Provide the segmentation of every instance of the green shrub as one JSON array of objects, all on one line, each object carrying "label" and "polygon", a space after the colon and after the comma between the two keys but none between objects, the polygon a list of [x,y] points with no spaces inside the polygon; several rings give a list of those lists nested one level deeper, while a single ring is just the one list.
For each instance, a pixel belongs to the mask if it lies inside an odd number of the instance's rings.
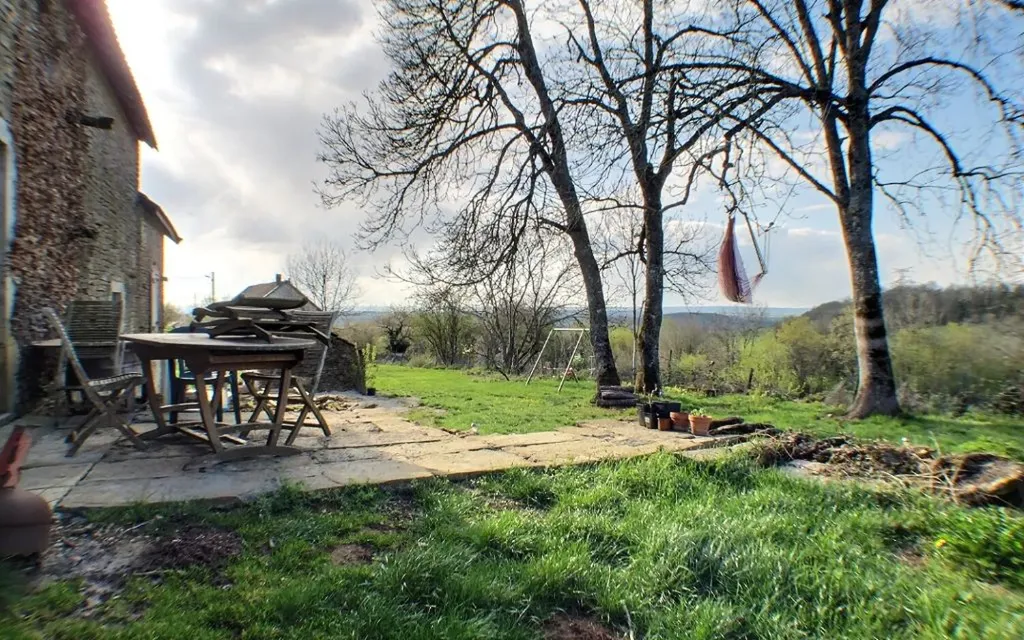
[{"label": "green shrub", "polygon": [[989,403],[1006,388],[1008,382],[1021,379],[1020,364],[1024,359],[1024,339],[995,325],[968,325],[950,324],[945,326],[908,329],[897,332],[892,338],[893,363],[897,379],[906,384],[917,393],[930,398],[952,398],[964,405]]}]

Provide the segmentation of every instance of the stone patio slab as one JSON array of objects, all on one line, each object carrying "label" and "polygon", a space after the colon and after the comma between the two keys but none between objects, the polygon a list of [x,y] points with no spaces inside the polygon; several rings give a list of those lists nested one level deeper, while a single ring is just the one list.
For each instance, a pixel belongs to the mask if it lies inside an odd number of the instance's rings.
[{"label": "stone patio slab", "polygon": [[434,429],[432,433],[381,432],[374,434],[341,434],[337,437],[332,437],[327,443],[327,448],[375,447],[389,445],[440,441],[454,436],[439,430]]},{"label": "stone patio slab", "polygon": [[497,448],[512,446],[523,446],[539,444],[547,444],[571,441],[579,435],[560,430],[558,431],[495,435],[481,436],[480,440],[487,442],[489,446]]},{"label": "stone patio slab", "polygon": [[415,464],[403,461],[391,459],[381,460],[359,460],[350,462],[322,464],[320,475],[333,482],[338,486],[345,486],[359,484],[383,484],[431,477],[432,473],[427,469]]},{"label": "stone patio slab", "polygon": [[531,465],[530,461],[506,450],[484,449],[457,453],[445,453],[431,454],[409,459],[409,461],[439,475],[458,478],[488,472]]},{"label": "stone patio slab", "polygon": [[91,469],[93,463],[72,463],[68,464],[44,466],[22,469],[20,476],[19,487],[24,489],[31,490],[73,486]]},{"label": "stone patio slab", "polygon": [[[261,457],[223,462],[214,458],[206,445],[181,435],[153,440],[145,451],[137,450],[112,430],[94,433],[76,457],[66,458],[67,445],[62,441],[69,430],[46,425],[29,429],[32,443],[21,485],[40,494],[54,506],[66,509],[125,506],[137,503],[158,503],[195,500],[242,500],[276,490],[288,483],[296,483],[311,491],[360,484],[388,484],[438,476],[456,478],[523,466],[549,466],[614,459],[647,454],[661,449],[688,453],[709,446],[736,443],[728,438],[697,438],[685,433],[651,431],[625,420],[595,420],[549,432],[481,436],[451,433],[414,424],[391,408],[355,409],[325,413],[333,429],[330,437],[313,428],[304,429],[294,443],[302,453],[276,458]],[[137,423],[138,429],[152,429],[152,423]]]},{"label": "stone patio slab", "polygon": [[151,502],[152,495],[149,489],[149,481],[137,480],[132,482],[114,481],[81,484],[74,486],[59,503],[60,508],[67,509],[126,506],[134,504]]},{"label": "stone patio slab", "polygon": [[71,489],[71,487],[55,487],[33,491],[42,497],[50,505],[51,509],[55,508]]},{"label": "stone patio slab", "polygon": [[150,479],[180,475],[192,458],[179,456],[175,457],[129,460],[110,462],[103,461],[95,464],[82,480],[83,483],[114,481],[126,481],[140,479]]},{"label": "stone patio slab", "polygon": [[592,439],[567,442],[516,447],[510,447],[504,450],[523,458],[536,465],[554,465],[591,462],[606,459],[615,459],[652,453],[659,449],[659,445],[652,443],[637,445],[622,445],[606,443],[597,439]]},{"label": "stone patio slab", "polygon": [[385,451],[391,447],[376,448],[378,447],[352,447],[350,448],[324,449],[311,453],[314,461],[321,464],[340,462],[349,462],[357,460],[365,460],[386,458],[390,456]]},{"label": "stone patio slab", "polygon": [[395,456],[407,459],[430,455],[455,454],[464,453],[486,449],[494,449],[498,448],[486,439],[478,436],[470,436],[462,437],[455,436],[445,439],[425,442],[398,444],[384,447],[383,451],[389,455]]}]

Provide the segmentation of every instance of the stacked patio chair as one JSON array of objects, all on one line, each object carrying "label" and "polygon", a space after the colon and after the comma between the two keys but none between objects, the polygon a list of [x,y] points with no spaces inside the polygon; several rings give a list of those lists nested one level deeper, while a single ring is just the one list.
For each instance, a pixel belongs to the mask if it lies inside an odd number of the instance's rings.
[{"label": "stacked patio chair", "polygon": [[48,308],[43,311],[59,336],[62,346],[57,380],[65,379],[66,365],[70,364],[72,370],[77,377],[80,385],[79,389],[91,407],[83,423],[70,434],[66,440],[70,446],[67,456],[73,456],[89,436],[102,425],[108,424],[116,428],[138,448],[144,449],[145,445],[138,435],[117,411],[126,403],[130,413],[132,408],[134,390],[144,383],[144,376],[139,373],[116,374],[103,377],[91,377],[84,368],[71,338],[60,318],[53,309]]},{"label": "stacked patio chair", "polygon": [[[184,360],[167,360],[170,387],[171,405],[185,404],[187,393],[189,387],[196,387],[197,383],[196,376],[187,366]],[[236,425],[242,421],[239,399],[238,375],[236,371],[229,371],[227,377],[228,389],[231,395],[232,407]],[[216,404],[216,415],[218,423],[224,421],[224,404],[221,398],[215,398]],[[213,390],[216,386],[216,373],[210,373],[204,379],[204,383]],[[172,330],[168,333],[189,333],[194,331],[189,327],[179,327]],[[179,411],[169,411],[169,423],[177,423]]]},{"label": "stacked patio chair", "polygon": [[[297,419],[293,422],[284,424],[284,428],[291,431],[286,441],[288,445],[292,444],[304,426],[318,426],[325,436],[331,435],[330,427],[313,400],[318,390],[329,343],[328,341],[317,339],[315,345],[305,351],[303,362],[292,371],[290,388],[287,392],[287,405],[300,407]],[[247,390],[257,403],[247,422],[256,422],[262,412],[273,422],[279,390],[279,379],[277,375],[258,372],[243,372],[241,376]],[[291,311],[288,316],[298,323],[312,325],[311,337],[329,336],[337,313],[330,312]],[[300,338],[301,332],[289,330],[287,335]],[[315,423],[307,424],[306,420],[311,414]]]}]

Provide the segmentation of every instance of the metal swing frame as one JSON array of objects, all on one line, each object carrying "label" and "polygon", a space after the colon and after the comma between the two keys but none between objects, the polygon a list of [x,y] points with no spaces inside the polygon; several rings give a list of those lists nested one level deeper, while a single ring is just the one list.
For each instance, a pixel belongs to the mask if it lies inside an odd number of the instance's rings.
[{"label": "metal swing frame", "polygon": [[589,332],[589,328],[554,328],[550,330],[526,381],[527,386],[530,383],[552,336],[556,332],[570,332],[580,333],[571,355],[563,373],[558,388],[559,393],[562,389],[567,376],[571,369],[572,363],[582,342],[583,337]]}]

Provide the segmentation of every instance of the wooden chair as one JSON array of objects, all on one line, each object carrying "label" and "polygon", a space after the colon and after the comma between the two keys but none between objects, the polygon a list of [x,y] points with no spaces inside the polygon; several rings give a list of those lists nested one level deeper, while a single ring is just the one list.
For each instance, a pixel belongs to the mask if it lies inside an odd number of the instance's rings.
[{"label": "wooden chair", "polygon": [[66,441],[71,445],[67,454],[72,457],[88,437],[104,422],[109,422],[130,440],[138,449],[145,449],[145,444],[138,435],[117,412],[120,405],[126,401],[131,405],[134,390],[144,382],[144,376],[139,373],[129,373],[97,378],[91,378],[83,367],[72,341],[58,315],[53,309],[48,308],[43,311],[58,334],[62,344],[61,367],[59,380],[63,379],[63,368],[69,362],[81,385],[81,391],[92,407],[84,422],[67,437]]},{"label": "wooden chair", "polygon": [[[331,430],[326,420],[315,404],[314,397],[318,390],[327,353],[328,345],[317,339],[316,345],[306,350],[302,363],[293,370],[287,401],[289,405],[300,405],[299,415],[294,423],[286,423],[284,428],[292,430],[285,443],[291,446],[303,426],[317,426],[327,436],[331,435]],[[277,375],[258,372],[243,372],[241,376],[247,390],[254,398],[256,405],[247,422],[256,422],[262,412],[273,422],[276,398],[278,394],[277,384],[279,380]],[[289,315],[295,319],[313,323],[314,328],[329,339],[331,329],[337,314],[330,312],[293,311]],[[307,424],[306,420],[311,413],[316,423]],[[288,333],[289,336],[298,337],[298,333]]]},{"label": "wooden chair", "polygon": [[[69,303],[64,314],[63,322],[68,335],[75,347],[79,359],[92,377],[105,377],[121,371],[122,353],[119,339],[123,308],[121,302],[109,300],[102,301],[76,300]],[[68,410],[81,405],[88,406],[81,384],[74,380],[72,371],[67,371],[67,378],[63,378],[65,393],[63,398]],[[76,394],[82,396],[81,401],[75,401]]]}]

